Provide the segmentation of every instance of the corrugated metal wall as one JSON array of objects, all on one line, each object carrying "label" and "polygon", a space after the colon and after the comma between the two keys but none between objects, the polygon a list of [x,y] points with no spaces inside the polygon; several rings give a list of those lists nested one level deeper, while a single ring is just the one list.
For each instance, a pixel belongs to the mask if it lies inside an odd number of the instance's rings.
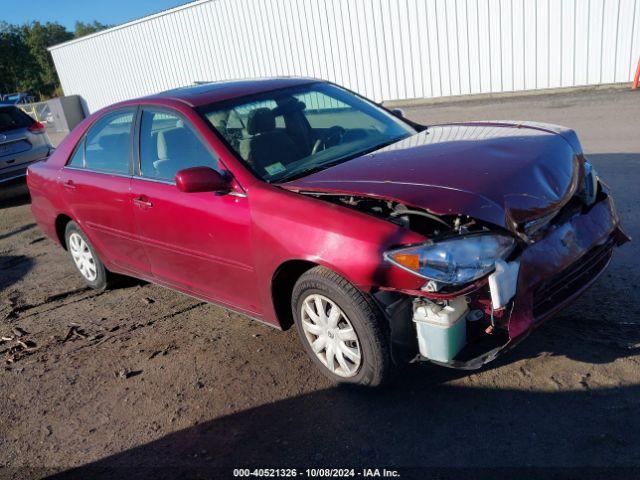
[{"label": "corrugated metal wall", "polygon": [[332,80],[376,100],[419,98],[631,81],[640,52],[640,0],[206,0],[195,2],[52,48],[52,53],[65,94],[81,94],[91,111],[116,101],[203,81],[235,78],[282,75],[304,75]]}]

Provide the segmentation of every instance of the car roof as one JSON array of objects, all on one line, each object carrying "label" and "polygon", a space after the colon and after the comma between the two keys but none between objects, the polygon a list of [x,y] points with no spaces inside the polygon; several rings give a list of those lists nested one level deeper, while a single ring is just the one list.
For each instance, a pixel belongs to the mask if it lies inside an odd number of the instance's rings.
[{"label": "car roof", "polygon": [[160,99],[177,100],[194,107],[259,93],[321,81],[313,78],[297,77],[279,77],[275,78],[245,79],[221,81],[200,84],[192,86],[178,88],[145,97],[140,100],[149,99],[155,100]]}]

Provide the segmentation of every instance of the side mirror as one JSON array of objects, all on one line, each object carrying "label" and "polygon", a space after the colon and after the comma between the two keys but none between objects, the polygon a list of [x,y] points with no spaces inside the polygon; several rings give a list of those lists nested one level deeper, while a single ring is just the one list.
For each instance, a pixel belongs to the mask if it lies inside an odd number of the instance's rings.
[{"label": "side mirror", "polygon": [[175,178],[176,186],[180,191],[187,192],[221,192],[229,190],[229,182],[217,171],[209,167],[194,167],[177,171]]},{"label": "side mirror", "polygon": [[403,110],[399,108],[395,108],[390,110],[392,114],[400,118],[404,118],[405,116],[404,112]]}]

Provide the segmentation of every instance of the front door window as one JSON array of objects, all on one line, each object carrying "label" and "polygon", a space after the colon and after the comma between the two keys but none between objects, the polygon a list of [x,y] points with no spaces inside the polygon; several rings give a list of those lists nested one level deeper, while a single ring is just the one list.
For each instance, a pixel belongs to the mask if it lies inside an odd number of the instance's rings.
[{"label": "front door window", "polygon": [[205,146],[190,126],[180,117],[171,113],[161,111],[145,110],[142,114],[140,144],[140,160],[141,176],[173,183],[177,171],[190,167],[207,166],[218,170],[218,161]]}]

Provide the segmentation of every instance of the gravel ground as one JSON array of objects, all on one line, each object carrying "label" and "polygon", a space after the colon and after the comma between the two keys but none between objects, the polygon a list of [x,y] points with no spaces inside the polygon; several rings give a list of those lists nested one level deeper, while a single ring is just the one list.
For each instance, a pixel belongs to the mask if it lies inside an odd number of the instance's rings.
[{"label": "gravel ground", "polygon": [[[280,332],[240,316],[154,285],[131,281],[112,291],[99,294],[85,288],[66,253],[41,234],[31,216],[27,198],[18,187],[4,192],[0,205],[0,336],[19,338],[0,344],[0,351],[15,347],[0,358],[0,477],[43,477],[56,472],[63,478],[177,476],[181,468],[215,477],[230,476],[232,466],[293,466],[438,467],[441,476],[454,471],[468,478],[488,467],[566,467],[544,473],[587,474],[590,467],[627,467],[605,473],[608,478],[630,474],[640,465],[640,276],[640,246],[634,241],[618,251],[607,273],[574,305],[533,333],[522,345],[480,371],[462,372],[429,365],[409,368],[399,375],[394,386],[377,392],[335,387],[318,374],[300,348],[294,331]],[[404,108],[409,117],[428,123],[473,119],[530,119],[573,126],[580,136],[586,153],[614,192],[627,233],[638,238],[640,232],[638,186],[640,179],[639,92],[613,90]]]}]

